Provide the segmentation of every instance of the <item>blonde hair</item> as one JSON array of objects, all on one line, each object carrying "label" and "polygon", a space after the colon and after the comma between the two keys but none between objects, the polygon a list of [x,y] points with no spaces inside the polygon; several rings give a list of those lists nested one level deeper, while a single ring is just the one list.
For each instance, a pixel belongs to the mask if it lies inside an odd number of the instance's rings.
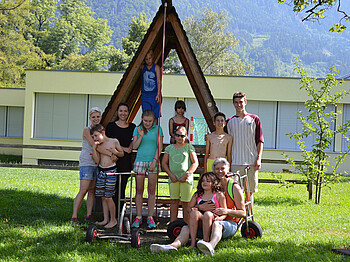
[{"label": "blonde hair", "polygon": [[100,108],[96,107],[92,107],[89,111],[89,116],[93,115],[92,114],[97,112],[101,114],[102,116],[102,110]]}]

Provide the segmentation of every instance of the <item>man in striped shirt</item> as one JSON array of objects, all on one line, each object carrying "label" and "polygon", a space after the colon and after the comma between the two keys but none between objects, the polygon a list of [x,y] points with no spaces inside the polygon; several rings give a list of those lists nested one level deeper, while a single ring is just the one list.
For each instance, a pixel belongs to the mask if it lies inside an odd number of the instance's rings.
[{"label": "man in striped shirt", "polygon": [[258,186],[258,171],[261,167],[261,161],[264,141],[261,123],[259,117],[256,115],[247,113],[245,108],[247,103],[246,96],[243,92],[237,92],[233,94],[233,104],[236,111],[235,115],[227,120],[227,132],[233,137],[231,167],[231,172],[240,172],[240,174],[244,174],[244,170],[246,166],[250,166],[248,173],[248,180],[250,191],[251,201],[253,201],[253,193],[258,191],[257,184]]}]

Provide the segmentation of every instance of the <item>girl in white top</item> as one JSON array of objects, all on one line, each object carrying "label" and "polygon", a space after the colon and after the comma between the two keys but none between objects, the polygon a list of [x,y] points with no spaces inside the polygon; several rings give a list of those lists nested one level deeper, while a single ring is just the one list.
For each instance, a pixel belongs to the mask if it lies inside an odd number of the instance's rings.
[{"label": "girl in white top", "polygon": [[92,158],[92,145],[95,143],[90,134],[90,128],[100,123],[101,119],[102,111],[97,107],[92,107],[89,112],[89,119],[91,123],[90,126],[84,128],[83,133],[82,150],[79,158],[80,180],[80,188],[78,194],[74,200],[73,207],[73,212],[71,220],[73,224],[78,224],[78,212],[81,206],[83,199],[88,192],[87,203],[87,215],[86,220],[89,221],[92,219],[91,214],[92,212],[95,194],[95,189],[97,170],[97,165]]}]

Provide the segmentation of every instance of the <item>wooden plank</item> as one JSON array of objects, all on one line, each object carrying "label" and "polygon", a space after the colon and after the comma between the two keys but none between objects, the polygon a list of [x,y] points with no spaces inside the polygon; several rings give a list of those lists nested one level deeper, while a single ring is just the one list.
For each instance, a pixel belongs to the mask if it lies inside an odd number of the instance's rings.
[{"label": "wooden plank", "polygon": [[64,150],[77,151],[81,151],[82,147],[78,147],[60,146],[54,146],[36,145],[30,145],[12,144],[0,144],[0,147],[11,148],[21,148],[38,149],[56,150]]}]

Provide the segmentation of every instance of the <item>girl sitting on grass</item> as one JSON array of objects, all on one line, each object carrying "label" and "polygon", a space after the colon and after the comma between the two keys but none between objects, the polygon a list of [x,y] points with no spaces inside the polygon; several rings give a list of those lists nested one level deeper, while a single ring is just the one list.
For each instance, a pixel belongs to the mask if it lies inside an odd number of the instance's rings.
[{"label": "girl sitting on grass", "polygon": [[217,216],[211,211],[200,211],[198,208],[199,205],[209,202],[214,203],[216,207],[214,208],[227,208],[225,196],[222,192],[222,187],[220,181],[216,177],[214,173],[210,172],[202,175],[198,181],[197,192],[193,195],[189,205],[190,209],[190,218],[189,223],[191,242],[191,248],[194,248],[196,245],[196,240],[197,232],[199,225],[203,231],[203,241],[209,242],[210,233],[212,224],[215,221],[220,221],[225,219],[226,215]]}]

